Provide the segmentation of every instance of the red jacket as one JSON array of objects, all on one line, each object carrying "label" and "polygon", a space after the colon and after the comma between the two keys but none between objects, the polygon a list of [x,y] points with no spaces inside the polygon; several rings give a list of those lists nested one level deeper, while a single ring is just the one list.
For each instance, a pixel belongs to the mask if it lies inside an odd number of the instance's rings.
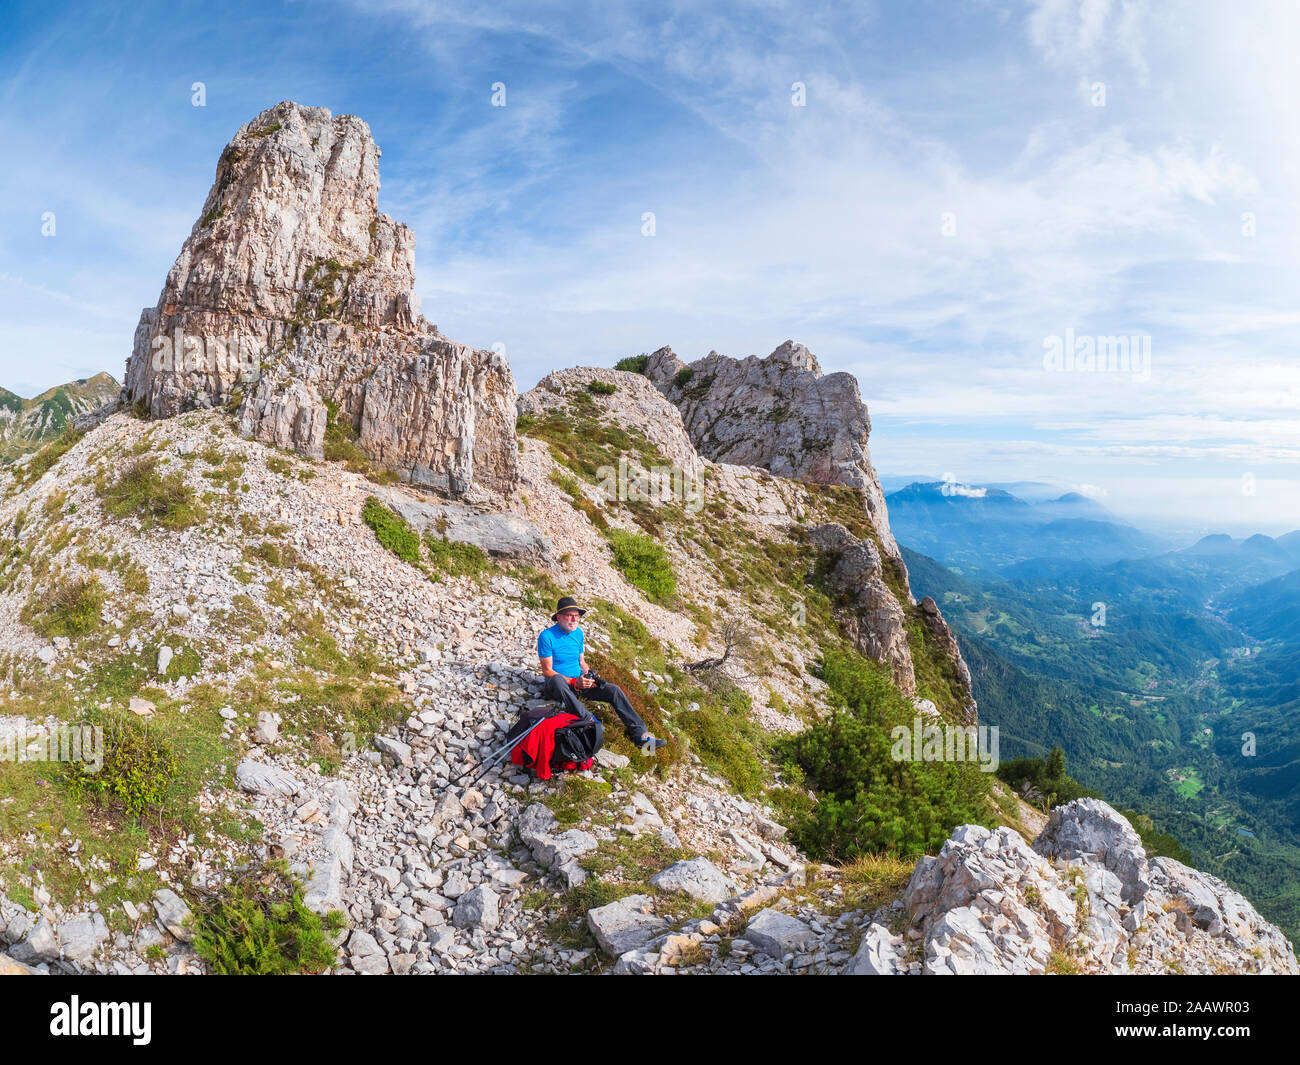
[{"label": "red jacket", "polygon": [[[555,746],[554,734],[557,729],[580,719],[576,715],[559,713],[543,720],[524,737],[514,748],[511,753],[511,762],[518,766],[532,768],[538,778],[544,780],[551,778],[551,760]],[[565,763],[564,768],[577,768],[575,763]]]}]

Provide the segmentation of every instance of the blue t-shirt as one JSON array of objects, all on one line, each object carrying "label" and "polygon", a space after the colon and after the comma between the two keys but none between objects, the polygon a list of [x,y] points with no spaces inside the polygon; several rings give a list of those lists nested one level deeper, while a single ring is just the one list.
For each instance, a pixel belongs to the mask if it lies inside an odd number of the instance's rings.
[{"label": "blue t-shirt", "polygon": [[537,647],[539,658],[551,657],[552,661],[552,668],[558,673],[566,677],[575,678],[581,675],[579,657],[584,649],[584,639],[581,627],[577,627],[570,633],[565,633],[558,623],[540,632]]}]

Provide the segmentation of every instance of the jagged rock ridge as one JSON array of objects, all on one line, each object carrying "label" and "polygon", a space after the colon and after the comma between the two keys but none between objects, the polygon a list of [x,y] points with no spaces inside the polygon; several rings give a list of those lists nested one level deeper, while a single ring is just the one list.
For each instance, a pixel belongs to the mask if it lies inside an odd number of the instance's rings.
[{"label": "jagged rock ridge", "polygon": [[684,423],[700,454],[713,460],[765,468],[782,477],[828,484],[842,484],[862,490],[882,550],[891,557],[902,558],[889,528],[883,492],[869,454],[870,419],[854,375],[842,372],[824,375],[815,356],[804,346],[788,339],[764,359],[753,356],[738,360],[713,352],[687,365],[666,346],[650,354],[644,373],[681,411]]},{"label": "jagged rock ridge", "polygon": [[1053,809],[1047,826],[1031,846],[1010,827],[991,831],[976,825],[959,826],[937,855],[919,860],[902,900],[908,925],[899,936],[877,922],[868,929],[852,971],[867,974],[980,974],[1066,972],[1095,973],[1300,973],[1291,943],[1242,896],[1219,879],[1166,857],[1149,857],[1129,822],[1103,801],[1086,798]]},{"label": "jagged rock ridge", "polygon": [[379,152],[363,119],[283,101],[240,128],[219,158],[215,180],[202,211],[167,278],[156,306],[142,312],[120,401],[141,406],[153,417],[168,417],[190,408],[237,404],[241,433],[319,458],[323,451],[330,404],[356,430],[362,451],[411,482],[462,495],[474,484],[509,493],[517,482],[513,378],[504,357],[447,340],[422,315],[414,290],[414,233],[378,211]]}]

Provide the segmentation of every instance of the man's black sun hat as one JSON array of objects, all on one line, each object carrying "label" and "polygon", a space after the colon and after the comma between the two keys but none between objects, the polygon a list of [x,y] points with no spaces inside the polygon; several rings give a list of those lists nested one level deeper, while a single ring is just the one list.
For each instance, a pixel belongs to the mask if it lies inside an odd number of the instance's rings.
[{"label": "man's black sun hat", "polygon": [[552,614],[552,622],[558,621],[558,614],[569,609],[578,609],[580,617],[587,612],[584,608],[579,607],[575,598],[565,596],[559,599],[557,606],[556,612]]}]

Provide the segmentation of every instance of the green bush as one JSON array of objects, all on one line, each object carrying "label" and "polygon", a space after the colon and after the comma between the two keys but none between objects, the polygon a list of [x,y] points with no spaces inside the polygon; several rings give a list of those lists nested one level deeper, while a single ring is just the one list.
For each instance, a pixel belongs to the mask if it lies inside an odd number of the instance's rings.
[{"label": "green bush", "polygon": [[830,718],[783,742],[780,753],[802,771],[805,784],[819,796],[815,805],[797,814],[791,827],[794,840],[811,856],[844,862],[879,850],[905,856],[920,854],[939,847],[957,825],[969,822],[992,826],[987,804],[989,782],[974,762],[918,762],[893,760],[890,730],[897,725],[913,726],[916,711],[894,686],[885,668],[856,653],[828,652],[819,672],[840,704]]},{"label": "green bush", "polygon": [[473,544],[448,540],[437,537],[431,532],[425,532],[424,541],[429,553],[431,565],[437,570],[445,574],[476,576],[489,567],[490,561],[486,553],[480,548]]},{"label": "green bush", "polygon": [[763,731],[750,715],[752,700],[748,694],[724,678],[719,678],[717,692],[701,692],[696,700],[700,705],[699,710],[678,712],[674,722],[690,739],[692,748],[706,766],[726,778],[739,794],[748,796],[756,794],[764,781],[764,768],[759,753],[767,747]]},{"label": "green bush", "polygon": [[661,603],[675,595],[676,581],[667,555],[662,545],[646,536],[612,528],[605,533],[612,547],[615,566],[622,571],[630,583],[641,590],[651,603]]},{"label": "green bush", "polygon": [[1097,793],[1086,788],[1066,773],[1065,756],[1062,747],[1053,747],[1046,762],[1041,758],[1027,757],[1001,762],[995,775],[1019,794],[1025,784],[1031,785],[1053,805],[1060,805],[1082,797],[1102,797]]},{"label": "green bush", "polygon": [[380,544],[403,560],[416,565],[420,564],[420,537],[402,517],[371,496],[367,498],[362,514],[363,519],[374,531]]},{"label": "green bush", "polygon": [[645,354],[627,357],[620,360],[615,364],[614,369],[622,371],[631,372],[644,375],[648,364],[649,355]]},{"label": "green bush", "polygon": [[180,763],[166,743],[148,733],[146,726],[122,715],[103,715],[90,722],[104,729],[103,760],[97,771],[86,760],[66,762],[62,779],[75,800],[87,796],[100,803],[119,804],[128,818],[139,821],[150,808],[161,806],[180,770]]},{"label": "green bush", "polygon": [[688,367],[680,370],[675,374],[673,381],[675,387],[682,388],[691,380],[694,374],[694,370]]},{"label": "green bush", "polygon": [[304,906],[301,883],[289,872],[283,860],[265,862],[245,870],[219,892],[210,894],[194,909],[196,930],[192,945],[214,973],[225,975],[278,975],[325,972],[337,963],[337,951],[330,938],[346,926],[344,914],[334,910],[323,917]]},{"label": "green bush", "polygon": [[615,394],[618,390],[617,386],[611,383],[594,380],[588,383],[587,388],[588,392],[598,395],[610,395]]},{"label": "green bush", "polygon": [[195,499],[195,492],[186,482],[179,471],[163,474],[159,472],[157,456],[146,455],[129,464],[113,483],[99,490],[105,512],[118,517],[136,515],[147,529],[155,524],[174,530],[186,528],[202,520],[202,509]]}]

